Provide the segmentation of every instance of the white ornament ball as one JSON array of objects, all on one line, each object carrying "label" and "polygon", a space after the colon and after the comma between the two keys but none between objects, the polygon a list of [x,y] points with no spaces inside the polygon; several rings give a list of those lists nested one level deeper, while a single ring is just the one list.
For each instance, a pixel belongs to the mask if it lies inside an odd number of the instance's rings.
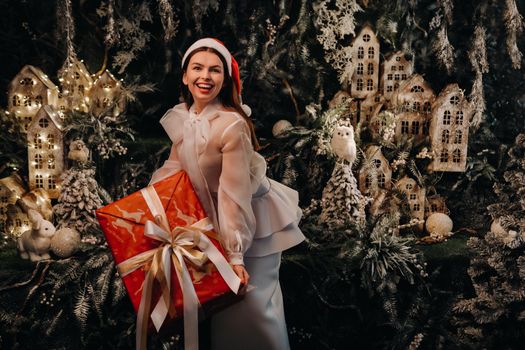
[{"label": "white ornament ball", "polygon": [[62,228],[57,230],[51,241],[50,247],[54,254],[61,258],[66,258],[72,256],[78,249],[80,245],[81,241],[80,234],[76,230],[68,228]]},{"label": "white ornament ball", "polygon": [[282,135],[284,131],[285,131],[293,126],[290,121],[286,120],[278,120],[274,125],[272,129],[272,133],[274,137],[278,137]]},{"label": "white ornament ball", "polygon": [[452,232],[453,226],[453,222],[449,216],[443,213],[434,213],[427,218],[425,225],[426,230],[429,234],[434,233],[442,235],[445,235]]}]

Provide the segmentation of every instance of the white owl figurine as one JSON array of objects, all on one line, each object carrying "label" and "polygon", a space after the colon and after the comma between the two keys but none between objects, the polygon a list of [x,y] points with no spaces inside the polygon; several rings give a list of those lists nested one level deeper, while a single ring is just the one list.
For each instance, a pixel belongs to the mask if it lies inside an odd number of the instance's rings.
[{"label": "white owl figurine", "polygon": [[350,124],[349,126],[337,126],[333,133],[331,141],[331,145],[332,149],[337,156],[347,161],[352,165],[356,158],[356,146],[354,138],[354,132],[353,128]]}]

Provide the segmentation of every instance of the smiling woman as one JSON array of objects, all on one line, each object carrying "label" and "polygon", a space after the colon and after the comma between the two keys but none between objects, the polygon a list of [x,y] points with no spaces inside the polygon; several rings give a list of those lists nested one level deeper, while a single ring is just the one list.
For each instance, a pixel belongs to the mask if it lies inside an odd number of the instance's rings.
[{"label": "smiling woman", "polygon": [[214,225],[234,270],[245,286],[249,283],[257,288],[247,293],[242,301],[215,315],[212,320],[212,333],[211,340],[213,349],[245,349],[286,350],[289,346],[279,279],[281,252],[300,243],[305,238],[297,226],[302,214],[298,204],[298,192],[266,177],[266,161],[255,150],[258,146],[247,106],[241,104],[241,86],[238,66],[235,60],[221,42],[208,38],[199,40],[188,49],[182,60],[183,77],[182,88],[184,102],[169,110],[160,121],[173,143],[171,154],[165,164],[153,174],[151,182],[156,182],[181,170],[187,172],[201,203]]},{"label": "smiling woman", "polygon": [[183,84],[187,86],[194,100],[195,108],[196,113],[200,113],[208,103],[217,97],[221,90],[224,80],[224,73],[223,64],[220,59],[215,53],[208,51],[199,51],[192,55],[189,61],[187,69],[183,72]]}]

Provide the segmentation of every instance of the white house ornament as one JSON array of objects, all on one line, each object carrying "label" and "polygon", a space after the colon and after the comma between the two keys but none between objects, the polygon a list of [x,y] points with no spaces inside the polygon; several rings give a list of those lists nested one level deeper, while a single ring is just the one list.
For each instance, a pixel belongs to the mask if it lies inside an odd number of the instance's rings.
[{"label": "white house ornament", "polygon": [[42,188],[48,191],[50,198],[58,198],[60,193],[59,182],[59,177],[64,169],[63,130],[64,128],[63,121],[58,112],[52,106],[44,105],[38,112],[29,126],[27,131],[28,149],[29,175],[30,189]]},{"label": "white house ornament", "polygon": [[286,120],[279,120],[273,125],[272,130],[272,135],[277,138],[284,135],[285,131],[293,127],[292,123],[290,121]]},{"label": "white house ornament", "polygon": [[79,248],[81,243],[81,239],[80,234],[76,230],[69,228],[59,228],[55,233],[51,240],[50,244],[50,248],[52,252],[56,255],[61,258],[66,258],[72,256]]},{"label": "white house ornament", "polygon": [[47,105],[51,105],[56,106],[58,102],[59,89],[48,77],[43,71],[36,67],[29,65],[25,65],[21,70],[13,79],[9,85],[8,96],[8,111],[16,118],[23,128],[24,132],[28,130],[29,125],[42,106]]},{"label": "white house ornament", "polygon": [[336,127],[333,133],[331,141],[331,146],[333,151],[338,157],[347,161],[352,165],[356,159],[356,144],[354,138],[354,131],[351,125],[346,126],[342,125]]}]

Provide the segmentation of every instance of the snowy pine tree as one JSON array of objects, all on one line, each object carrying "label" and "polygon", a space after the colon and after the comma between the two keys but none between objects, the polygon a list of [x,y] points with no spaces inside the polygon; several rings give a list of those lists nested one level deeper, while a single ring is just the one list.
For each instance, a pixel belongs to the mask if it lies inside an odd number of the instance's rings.
[{"label": "snowy pine tree", "polygon": [[61,192],[58,200],[58,204],[54,206],[53,210],[56,218],[57,228],[67,227],[76,229],[84,237],[97,236],[100,232],[95,214],[95,210],[111,200],[106,191],[101,188],[95,179],[95,167],[88,163],[80,163],[80,162],[63,173],[61,177],[62,181]]},{"label": "snowy pine tree", "polygon": [[510,158],[503,176],[504,182],[494,183],[494,190],[500,201],[487,207],[494,221],[489,232],[482,238],[473,237],[468,242],[468,246],[477,253],[472,259],[468,271],[476,294],[474,297],[458,301],[454,308],[456,315],[454,322],[458,327],[457,334],[462,343],[471,346],[479,345],[481,341],[486,348],[514,348],[518,339],[522,345],[525,340],[525,292],[525,222],[525,202],[524,198],[525,188],[525,134],[519,134],[516,139],[516,143],[508,152]]},{"label": "snowy pine tree", "polygon": [[318,222],[327,224],[332,229],[343,227],[350,223],[356,223],[361,224],[365,222],[365,207],[368,202],[367,198],[362,195],[358,188],[357,182],[351,170],[351,165],[343,162],[338,162],[335,166],[330,179],[323,191],[321,205],[322,211]]}]

